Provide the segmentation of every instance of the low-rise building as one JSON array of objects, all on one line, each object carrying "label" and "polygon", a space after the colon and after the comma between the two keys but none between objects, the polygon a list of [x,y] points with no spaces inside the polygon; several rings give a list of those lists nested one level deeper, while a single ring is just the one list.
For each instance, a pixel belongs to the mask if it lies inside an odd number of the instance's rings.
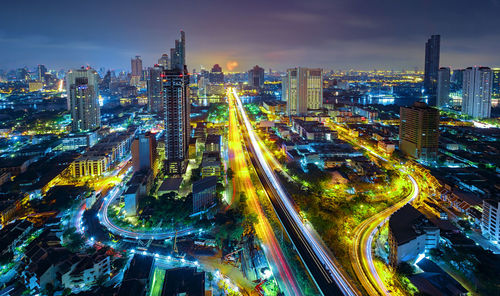
[{"label": "low-rise building", "polygon": [[438,246],[440,234],[440,229],[426,219],[424,215],[414,208],[408,203],[389,217],[389,245],[390,247],[389,262],[395,268],[399,263],[416,259],[418,255]]},{"label": "low-rise building", "polygon": [[62,274],[61,279],[62,287],[71,289],[72,290],[88,290],[100,277],[105,277],[109,278],[111,270],[110,256],[106,254],[107,248],[103,248],[91,255],[81,255],[77,256],[77,263],[72,264],[67,270],[61,270],[66,272]]},{"label": "low-rise building", "polygon": [[210,176],[205,178],[204,178],[193,183],[192,191],[193,193],[193,213],[197,213],[209,207],[215,203],[216,199],[216,195],[217,177],[215,176]]}]

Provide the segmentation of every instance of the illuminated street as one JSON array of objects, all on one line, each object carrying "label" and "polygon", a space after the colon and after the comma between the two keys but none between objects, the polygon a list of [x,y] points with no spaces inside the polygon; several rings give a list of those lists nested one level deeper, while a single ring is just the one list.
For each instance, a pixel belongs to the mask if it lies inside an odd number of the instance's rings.
[{"label": "illuminated street", "polygon": [[269,223],[260,205],[256,187],[252,182],[250,175],[250,169],[247,165],[246,158],[246,154],[243,150],[243,140],[241,136],[242,130],[238,123],[234,98],[233,94],[229,89],[228,94],[230,112],[229,113],[229,154],[230,166],[235,173],[233,181],[234,191],[235,196],[239,196],[241,192],[247,196],[249,205],[258,216],[258,222],[256,226],[257,236],[262,240],[266,257],[270,263],[274,274],[277,278],[280,286],[285,291],[287,295],[303,295],[296,282],[295,277],[286,260],[272,228]]}]

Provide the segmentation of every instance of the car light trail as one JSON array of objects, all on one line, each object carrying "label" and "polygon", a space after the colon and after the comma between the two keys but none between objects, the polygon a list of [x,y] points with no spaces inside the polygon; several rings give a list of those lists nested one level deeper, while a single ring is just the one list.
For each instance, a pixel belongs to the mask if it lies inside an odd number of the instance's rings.
[{"label": "car light trail", "polygon": [[328,252],[313,234],[306,228],[281,185],[274,173],[270,168],[264,156],[256,138],[253,128],[247,116],[240,99],[234,88],[233,89],[233,95],[237,103],[237,107],[241,115],[246,128],[252,146],[257,158],[263,169],[266,176],[270,181],[279,198],[279,200],[286,210],[285,213],[289,219],[293,221],[294,225],[306,240],[312,251],[317,256],[313,260],[319,260],[321,265],[326,269],[321,271],[325,277],[331,281],[335,282],[344,295],[358,295],[357,291],[344,275],[340,269],[329,255]]}]

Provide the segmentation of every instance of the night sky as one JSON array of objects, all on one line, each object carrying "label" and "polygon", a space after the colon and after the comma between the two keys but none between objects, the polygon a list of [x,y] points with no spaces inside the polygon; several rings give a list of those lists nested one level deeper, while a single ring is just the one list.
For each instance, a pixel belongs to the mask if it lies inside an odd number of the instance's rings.
[{"label": "night sky", "polygon": [[364,0],[304,0],[300,1],[262,0],[231,1],[213,0],[196,1],[190,0],[134,0],[111,1],[107,0],[67,1],[58,0],[40,1],[11,0],[1,2],[0,15],[0,68],[6,69],[43,63],[50,69],[56,69],[89,65],[96,68],[130,69],[130,58],[138,54],[143,57],[145,67],[154,64],[160,55],[169,50],[181,29],[186,32],[188,69],[210,68],[217,62],[227,71],[230,63],[236,71],[244,71],[256,64],[278,70],[293,66],[318,66],[328,69],[391,69],[395,70],[423,68],[425,40],[432,34],[441,34],[441,65],[456,68],[474,65],[500,66],[500,0]]}]

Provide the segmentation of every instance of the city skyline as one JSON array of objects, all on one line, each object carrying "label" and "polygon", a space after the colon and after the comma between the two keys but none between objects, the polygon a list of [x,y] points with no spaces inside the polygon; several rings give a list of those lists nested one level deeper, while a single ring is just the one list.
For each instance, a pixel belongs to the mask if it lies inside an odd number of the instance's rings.
[{"label": "city skyline", "polygon": [[[442,35],[441,65],[456,68],[465,68],[472,65],[496,66],[495,48],[500,47],[500,41],[496,37],[500,32],[494,25],[495,16],[500,9],[500,3],[494,0],[485,2],[479,7],[469,7],[466,1],[409,4],[390,1],[380,4],[341,1],[336,3],[325,1],[316,1],[306,4],[295,2],[265,4],[264,2],[238,3],[220,1],[175,7],[175,13],[167,13],[166,17],[159,15],[176,3],[154,1],[147,6],[140,3],[88,3],[100,8],[86,12],[89,21],[85,26],[75,27],[76,18],[66,5],[33,3],[27,6],[22,3],[9,3],[0,18],[0,24],[9,31],[0,30],[0,68],[4,69],[45,64],[49,69],[76,68],[82,65],[89,65],[96,68],[128,69],[131,58],[137,55],[143,56],[144,66],[155,64],[159,54],[167,52],[169,42],[182,30],[189,33],[191,42],[187,52],[189,69],[199,69],[202,64],[207,70],[215,63],[219,63],[224,70],[246,71],[258,63],[268,69],[285,70],[292,66],[321,67],[328,69],[366,69],[405,70],[423,69],[424,63],[423,44],[432,33]],[[40,20],[37,16],[42,10],[45,14],[38,31],[32,30]],[[245,25],[250,18],[256,18],[251,28]],[[207,23],[201,27],[198,21]],[[16,17],[22,12],[23,18]]]}]

